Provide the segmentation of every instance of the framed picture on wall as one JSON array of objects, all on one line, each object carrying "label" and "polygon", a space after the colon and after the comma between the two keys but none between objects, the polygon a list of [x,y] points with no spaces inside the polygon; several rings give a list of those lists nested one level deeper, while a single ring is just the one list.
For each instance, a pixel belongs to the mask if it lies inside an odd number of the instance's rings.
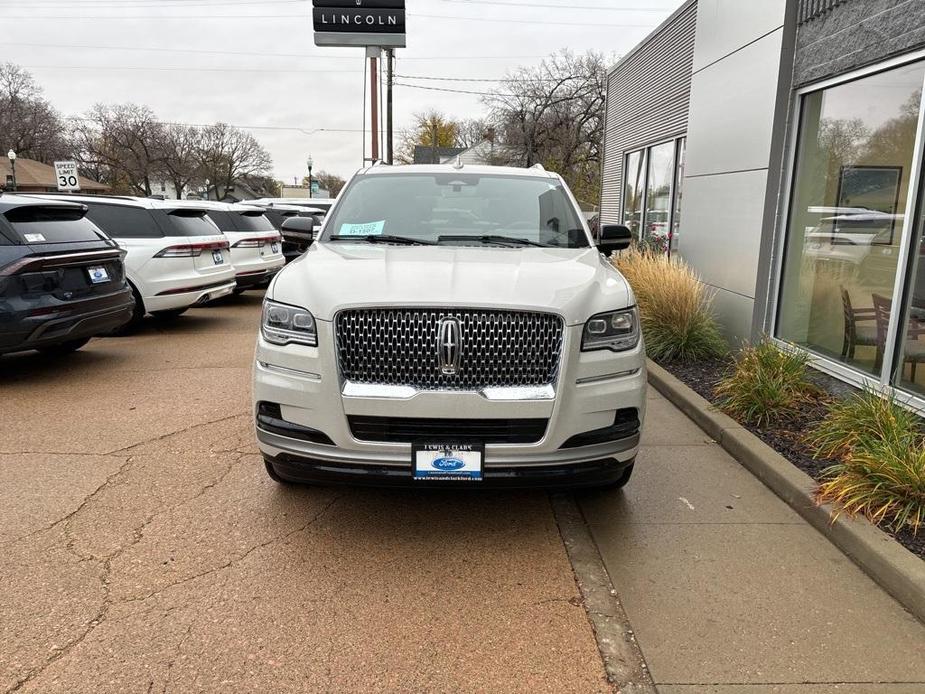
[{"label": "framed picture on wall", "polygon": [[892,246],[897,219],[902,171],[902,166],[849,166],[841,166],[838,186],[837,207],[841,209],[834,222],[832,232],[834,243],[839,243],[836,239],[836,226],[840,236],[849,235],[869,236],[871,245]]}]

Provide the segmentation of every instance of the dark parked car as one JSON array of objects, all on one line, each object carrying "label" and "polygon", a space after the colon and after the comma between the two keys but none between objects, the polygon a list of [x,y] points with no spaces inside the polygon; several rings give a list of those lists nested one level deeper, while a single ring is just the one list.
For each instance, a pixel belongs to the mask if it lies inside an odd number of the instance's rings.
[{"label": "dark parked car", "polygon": [[[321,218],[324,213],[322,209],[309,209],[292,205],[273,204],[271,205],[256,205],[263,209],[265,215],[282,235],[282,250],[286,263],[290,262],[305,252],[312,242],[314,229],[320,228]],[[306,217],[312,220],[311,228],[300,225],[300,229],[284,228],[283,223],[293,217]],[[252,201],[247,201],[242,204],[253,205]]]},{"label": "dark parked car", "polygon": [[131,290],[126,284],[123,261],[124,252],[85,216],[87,206],[72,202],[46,200],[7,194],[0,196],[0,354],[35,349],[43,352],[64,353],[79,349],[93,337],[117,329],[131,318],[134,305]]}]

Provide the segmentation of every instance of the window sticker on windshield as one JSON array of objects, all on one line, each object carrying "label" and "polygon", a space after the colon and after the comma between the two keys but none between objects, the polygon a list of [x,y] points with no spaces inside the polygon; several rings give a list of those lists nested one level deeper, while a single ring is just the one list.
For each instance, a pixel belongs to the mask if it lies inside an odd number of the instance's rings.
[{"label": "window sticker on windshield", "polygon": [[42,242],[46,240],[45,236],[40,233],[25,233],[23,235],[26,242],[29,243]]},{"label": "window sticker on windshield", "polygon": [[354,224],[355,223],[343,223],[340,228],[338,234],[342,236],[357,236],[382,235],[385,223],[385,220],[371,222]]}]

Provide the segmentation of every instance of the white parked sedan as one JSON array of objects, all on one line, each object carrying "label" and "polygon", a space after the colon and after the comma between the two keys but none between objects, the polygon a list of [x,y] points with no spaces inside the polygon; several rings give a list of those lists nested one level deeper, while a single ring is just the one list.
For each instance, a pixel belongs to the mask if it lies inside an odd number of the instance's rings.
[{"label": "white parked sedan", "polygon": [[[92,196],[67,196],[68,200],[81,202],[89,208],[86,216],[117,242],[126,251],[125,264],[127,279],[132,288],[136,303],[133,319],[127,327],[137,326],[146,312],[158,318],[179,316],[194,304],[201,304],[232,293],[235,288],[235,272],[231,263],[228,240],[208,218],[204,207],[181,204],[176,201],[126,197]],[[62,196],[47,196],[58,200]]]},{"label": "white parked sedan", "polygon": [[228,239],[230,246],[231,262],[234,267],[236,283],[235,294],[250,288],[266,287],[272,278],[285,264],[280,233],[260,208],[241,204],[207,201],[177,201],[178,205],[205,209],[208,217]]},{"label": "white parked sedan", "polygon": [[630,479],[645,414],[646,364],[634,295],[628,283],[602,254],[627,247],[632,236],[625,226],[604,225],[596,246],[573,196],[559,176],[539,169],[439,165],[369,168],[355,175],[327,216],[322,232],[307,252],[279,272],[267,292],[256,353],[253,391],[257,441],[270,476],[277,480],[423,486],[622,486]]}]

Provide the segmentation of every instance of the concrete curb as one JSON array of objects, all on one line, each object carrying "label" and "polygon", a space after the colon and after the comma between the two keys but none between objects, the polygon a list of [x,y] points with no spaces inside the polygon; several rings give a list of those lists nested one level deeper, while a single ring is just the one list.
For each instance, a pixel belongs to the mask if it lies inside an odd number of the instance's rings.
[{"label": "concrete curb", "polygon": [[559,528],[603,662],[608,681],[621,694],[656,694],[657,690],[649,672],[631,626],[585,520],[573,497],[557,492],[549,497]]},{"label": "concrete curb", "polygon": [[663,368],[648,360],[648,380],[656,389],[682,411],[738,461],[850,558],[875,581],[921,621],[925,623],[925,563],[888,535],[861,517],[852,519],[842,515],[832,523],[829,506],[816,506],[811,494],[815,484],[811,478],[745,428],[724,414]]}]

